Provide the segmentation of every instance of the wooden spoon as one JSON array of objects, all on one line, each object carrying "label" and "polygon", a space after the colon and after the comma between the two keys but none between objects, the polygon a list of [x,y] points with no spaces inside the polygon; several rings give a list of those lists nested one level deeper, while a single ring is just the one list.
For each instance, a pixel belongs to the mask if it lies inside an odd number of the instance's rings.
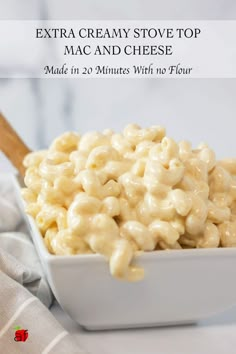
[{"label": "wooden spoon", "polygon": [[30,152],[30,150],[19,136],[6,119],[0,111],[0,150],[3,152],[16,168],[19,172],[22,177],[24,177],[25,173],[25,168],[23,165],[23,160],[26,155]]}]

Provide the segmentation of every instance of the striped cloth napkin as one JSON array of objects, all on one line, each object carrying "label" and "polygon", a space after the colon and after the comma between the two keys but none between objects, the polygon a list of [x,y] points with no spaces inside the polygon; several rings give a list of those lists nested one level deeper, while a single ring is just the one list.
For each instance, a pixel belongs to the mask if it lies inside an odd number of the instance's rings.
[{"label": "striped cloth napkin", "polygon": [[71,336],[56,320],[47,308],[52,304],[53,298],[50,288],[43,274],[40,263],[31,240],[29,236],[16,202],[12,180],[7,176],[0,176],[0,353],[9,354],[21,353],[28,354],[73,354],[86,353],[80,347],[76,339]]}]

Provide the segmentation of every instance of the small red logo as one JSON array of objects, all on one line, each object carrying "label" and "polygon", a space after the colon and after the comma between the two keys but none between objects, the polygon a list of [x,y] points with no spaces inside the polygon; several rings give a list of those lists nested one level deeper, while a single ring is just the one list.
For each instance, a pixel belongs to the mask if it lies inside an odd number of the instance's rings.
[{"label": "small red logo", "polygon": [[28,330],[23,329],[22,330],[20,326],[18,326],[13,328],[17,331],[15,331],[15,335],[14,340],[17,342],[25,342],[27,340],[28,336]]}]

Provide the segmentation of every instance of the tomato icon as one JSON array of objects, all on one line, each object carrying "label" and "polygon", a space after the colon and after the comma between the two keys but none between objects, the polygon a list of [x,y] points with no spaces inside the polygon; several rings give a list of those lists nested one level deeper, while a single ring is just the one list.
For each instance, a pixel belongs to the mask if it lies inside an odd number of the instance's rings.
[{"label": "tomato icon", "polygon": [[28,336],[28,330],[26,329],[22,329],[20,328],[22,327],[18,326],[14,328],[15,330],[16,328],[14,340],[18,342],[25,342],[27,340]]}]

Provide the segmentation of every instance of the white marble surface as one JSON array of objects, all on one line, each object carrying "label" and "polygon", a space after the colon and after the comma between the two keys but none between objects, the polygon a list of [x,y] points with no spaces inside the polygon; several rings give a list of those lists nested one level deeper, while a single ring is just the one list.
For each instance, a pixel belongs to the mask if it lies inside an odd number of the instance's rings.
[{"label": "white marble surface", "polygon": [[236,306],[220,315],[215,316],[196,325],[139,329],[90,332],[84,330],[80,327],[65,314],[58,304],[55,304],[51,310],[54,315],[63,326],[77,339],[81,346],[91,354],[171,354],[224,354],[222,353],[233,354],[236,352]]}]

